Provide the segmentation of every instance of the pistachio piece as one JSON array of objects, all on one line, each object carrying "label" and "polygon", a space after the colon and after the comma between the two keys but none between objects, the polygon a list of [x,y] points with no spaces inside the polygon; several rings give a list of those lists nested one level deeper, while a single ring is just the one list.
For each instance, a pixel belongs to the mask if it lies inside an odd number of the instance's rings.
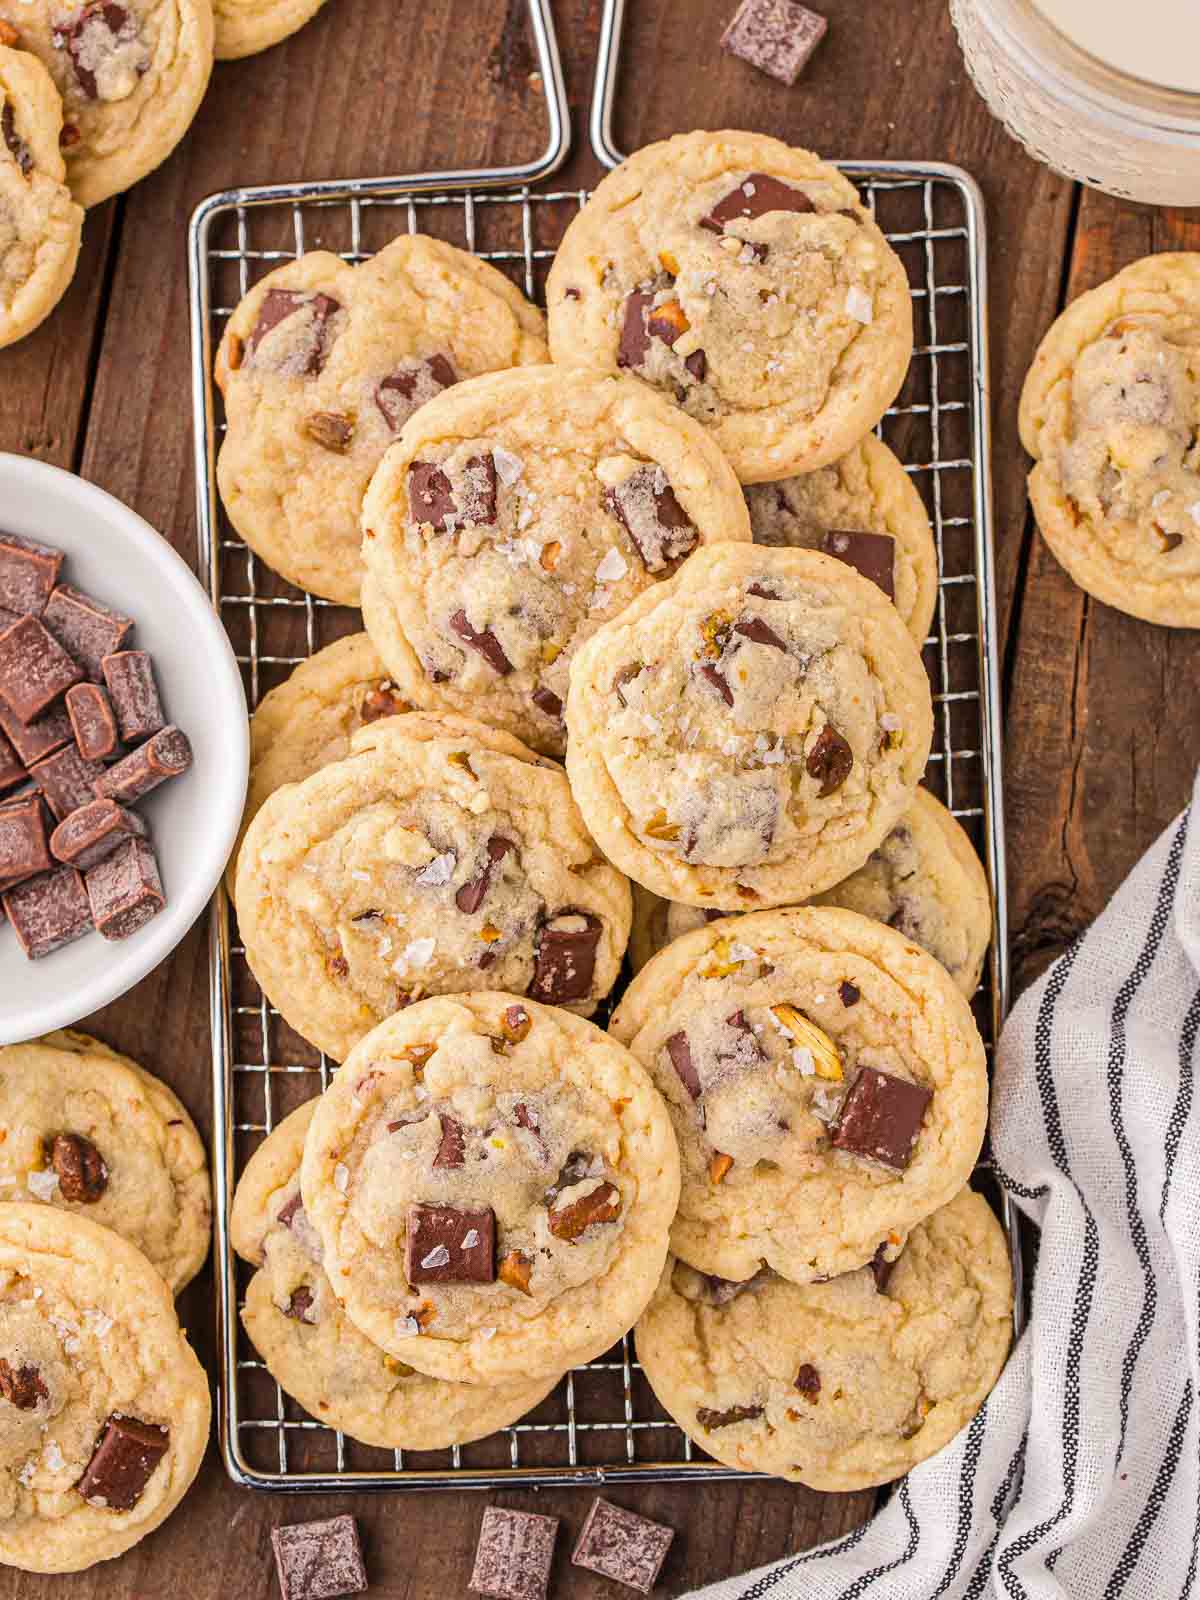
[{"label": "pistachio piece", "polygon": [[810,1051],[816,1075],[828,1081],[841,1082],[845,1076],[840,1055],[828,1034],[791,1005],[782,1003],[769,1008],[780,1027],[791,1037],[795,1044]]}]

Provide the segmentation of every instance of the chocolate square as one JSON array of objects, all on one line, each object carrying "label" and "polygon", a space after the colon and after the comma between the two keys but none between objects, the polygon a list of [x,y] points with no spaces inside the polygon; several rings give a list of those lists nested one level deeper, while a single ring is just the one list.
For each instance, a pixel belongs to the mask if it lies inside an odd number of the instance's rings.
[{"label": "chocolate square", "polygon": [[577,1540],[571,1559],[574,1565],[589,1569],[646,1595],[653,1589],[674,1536],[672,1529],[598,1497],[593,1502]]},{"label": "chocolate square", "polygon": [[0,699],[0,728],[27,769],[45,756],[71,742],[73,736],[70,721],[64,704],[55,705],[48,711],[28,724],[21,722]]},{"label": "chocolate square", "polygon": [[73,684],[83,678],[83,670],[36,617],[25,616],[0,634],[0,698],[19,721],[28,724],[41,714]]},{"label": "chocolate square", "polygon": [[932,1098],[932,1090],[902,1078],[865,1066],[860,1070],[844,1100],[831,1139],[833,1146],[850,1154],[878,1162],[897,1171],[905,1170],[910,1163],[926,1110]]},{"label": "chocolate square", "polygon": [[13,788],[25,779],[26,769],[13,746],[4,733],[0,731],[0,793]]},{"label": "chocolate square", "polygon": [[535,970],[528,989],[529,996],[543,1003],[559,1005],[589,997],[593,986],[596,953],[603,927],[602,921],[591,913],[565,907],[541,926],[535,941]]},{"label": "chocolate square", "polygon": [[0,808],[0,883],[14,885],[40,872],[47,870],[53,865],[47,845],[43,806],[39,796],[33,796],[10,802]]},{"label": "chocolate square", "polygon": [[93,683],[80,683],[68,690],[65,699],[65,707],[79,753],[87,761],[101,761],[112,757],[117,751],[119,742],[116,718],[106,691]]},{"label": "chocolate square", "polygon": [[488,1283],[495,1281],[495,1219],[492,1209],[461,1210],[443,1205],[417,1203],[408,1207],[405,1265],[406,1275],[410,1284],[463,1282]]},{"label": "chocolate square", "polygon": [[90,803],[94,796],[95,785],[105,774],[105,768],[97,762],[85,759],[73,742],[30,768],[30,776],[39,788],[56,820],[62,820],[76,810]]},{"label": "chocolate square", "polygon": [[64,559],[63,553],[48,546],[0,531],[0,607],[18,616],[28,614],[40,616],[54,587]]},{"label": "chocolate square", "polygon": [[157,861],[152,847],[143,836],[126,839],[86,873],[85,883],[95,927],[105,938],[116,941],[129,937],[164,908],[165,900]]},{"label": "chocolate square", "polygon": [[76,1486],[80,1496],[91,1504],[115,1511],[128,1511],[137,1504],[158,1464],[169,1448],[169,1430],[163,1426],[114,1413],[107,1420],[87,1468]]},{"label": "chocolate square", "polygon": [[52,592],[43,614],[45,625],[64,648],[79,662],[88,678],[95,682],[103,681],[101,663],[104,656],[120,650],[135,626],[132,620],[70,585],[61,584]]},{"label": "chocolate square", "polygon": [[895,600],[894,571],[895,541],[891,536],[867,531],[845,530],[829,530],[822,536],[821,550],[852,567],[878,586],[890,599]]},{"label": "chocolate square", "polygon": [[97,799],[74,811],[54,828],[49,841],[51,854],[59,861],[72,865],[84,872],[95,866],[125,841],[133,837],[144,837],[147,831],[145,822],[135,813],[118,806],[113,800]]},{"label": "chocolate square", "polygon": [[764,73],[789,86],[795,83],[826,32],[827,20],[796,0],[743,0],[720,40],[721,48]]},{"label": "chocolate square", "polygon": [[154,674],[152,659],[145,650],[121,651],[104,657],[101,664],[104,679],[116,717],[121,739],[132,744],[139,743],[164,727],[165,720]]},{"label": "chocolate square", "polygon": [[344,1514],[332,1518],[271,1529],[271,1537],[282,1600],[328,1600],[332,1597],[362,1592],[368,1587],[356,1521],[352,1515]]},{"label": "chocolate square", "polygon": [[74,867],[64,865],[40,874],[4,891],[2,897],[3,908],[27,958],[34,960],[48,956],[91,930],[92,920],[83,878]]},{"label": "chocolate square", "polygon": [[497,1507],[489,1507],[484,1511],[469,1589],[497,1600],[546,1600],[559,1518]]}]

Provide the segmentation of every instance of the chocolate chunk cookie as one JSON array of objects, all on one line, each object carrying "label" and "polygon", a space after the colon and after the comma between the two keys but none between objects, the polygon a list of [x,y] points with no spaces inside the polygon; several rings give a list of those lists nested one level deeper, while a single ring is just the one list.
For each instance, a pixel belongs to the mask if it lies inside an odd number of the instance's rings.
[{"label": "chocolate chunk cookie", "polygon": [[567,713],[571,786],[587,825],[609,858],[652,892],[697,906],[741,910],[798,901],[826,889],[860,866],[909,806],[927,759],[932,732],[931,691],[917,651],[895,608],[873,583],[841,562],[819,552],[728,544],[697,552],[674,579],[636,599],[582,647],[572,667]]},{"label": "chocolate chunk cookie", "polygon": [[391,1018],[359,1043],[319,1103],[306,1140],[301,1176],[304,1209],[323,1242],[325,1268],[349,1315],[367,1336],[396,1358],[439,1379],[477,1383],[528,1381],[593,1358],[618,1339],[644,1309],[665,1261],[668,1229],[678,1198],[678,1154],[663,1100],[628,1051],[586,1021],[511,993],[493,992],[430,998]]},{"label": "chocolate chunk cookie", "polygon": [[72,280],[79,252],[83,214],[65,185],[65,168],[59,146],[63,106],[52,79],[34,55],[0,44],[0,348],[13,343],[37,327],[58,303]]},{"label": "chocolate chunk cookie", "polygon": [[367,724],[352,735],[348,757],[270,795],[252,822],[239,855],[235,901],[248,961],[265,992],[297,1031],[339,1060],[381,1019],[424,995],[500,987],[589,1014],[615,981],[628,937],[631,907],[627,880],[599,857],[571,797],[566,776],[556,764],[536,757],[510,736],[463,718],[414,715]]},{"label": "chocolate chunk cookie", "polygon": [[421,706],[482,715],[545,753],[561,755],[566,743],[563,710],[571,663],[581,644],[636,596],[671,575],[691,552],[718,541],[750,541],[749,519],[733,472],[702,428],[633,379],[601,379],[546,367],[497,374],[460,386],[425,407],[381,464],[364,501],[364,620],[401,693]]},{"label": "chocolate chunk cookie", "polygon": [[1030,497],[1043,537],[1076,583],[1110,606],[1150,622],[1179,627],[1200,627],[1200,252],[1150,255],[1071,303],[1048,331],[1031,366],[1020,401],[1022,443],[1036,462],[1029,478]]},{"label": "chocolate chunk cookie", "polygon": [[63,103],[63,142],[68,184],[77,203],[86,209],[126,189],[164,161],[188,129],[207,88],[213,61],[213,18],[211,0],[0,0],[0,17],[18,30],[21,46],[38,56],[53,78]]},{"label": "chocolate chunk cookie", "polygon": [[244,1327],[275,1380],[316,1419],[365,1443],[383,1448],[438,1449],[475,1440],[508,1425],[538,1404],[555,1384],[552,1377],[487,1387],[446,1382],[423,1375],[369,1341],[345,1315],[324,1271],[322,1245],[303,1208],[298,1184],[304,1141],[317,1104],[315,1099],[289,1115],[267,1138],[247,1164],[234,1195],[230,1232],[236,1252],[259,1269],[249,1283],[241,1315]]},{"label": "chocolate chunk cookie", "polygon": [[937,961],[893,930],[846,910],[804,907],[717,921],[677,939],[641,970],[614,1013],[610,1031],[644,1064],[667,1101],[681,1149],[683,1175],[680,1208],[672,1232],[672,1250],[689,1264],[729,1279],[748,1279],[764,1264],[797,1283],[828,1276],[895,1254],[908,1230],[951,1197],[968,1180],[987,1121],[985,1052],[967,1002]]},{"label": "chocolate chunk cookie", "polygon": [[231,316],[216,357],[215,378],[225,400],[228,428],[217,467],[219,490],[232,523],[251,548],[290,582],[337,602],[358,605],[362,572],[359,518],[364,491],[380,459],[414,413],[430,399],[466,378],[503,368],[545,361],[544,318],[501,273],[486,263],[435,238],[401,235],[374,257],[353,267],[328,252],[311,252],[277,269],[255,284]]},{"label": "chocolate chunk cookie", "polygon": [[744,483],[784,478],[829,464],[850,450],[877,421],[899,390],[912,353],[912,312],[906,273],[852,184],[813,154],[754,133],[698,131],[645,147],[604,178],[564,236],[547,284],[551,349],[555,362],[596,372],[628,370],[652,384],[709,428]]},{"label": "chocolate chunk cookie", "polygon": [[911,478],[892,451],[870,433],[831,466],[774,483],[752,485],[746,490],[754,539],[757,544],[818,549],[854,567],[892,599],[918,645],[922,645],[929,631],[937,596],[938,560],[928,516]]},{"label": "chocolate chunk cookie", "polygon": [[1013,1288],[1004,1233],[983,1197],[965,1189],[915,1228],[886,1278],[865,1267],[826,1282],[798,1285],[766,1273],[743,1288],[706,1277],[679,1263],[669,1265],[636,1333],[638,1356],[658,1399],[681,1427],[704,1451],[736,1469],[768,1472],[819,1490],[843,1492],[887,1483],[943,1448],[977,1412],[999,1377],[1011,1341]]},{"label": "chocolate chunk cookie", "polygon": [[208,1253],[211,1222],[210,1186],[203,1144],[187,1111],[166,1084],[99,1041],[76,1031],[61,1031],[27,1043],[0,1048],[0,1200],[42,1203],[82,1214],[128,1239],[148,1257],[176,1294],[196,1274]]},{"label": "chocolate chunk cookie", "polygon": [[[951,814],[927,790],[918,790],[912,807],[856,873],[814,898],[811,903],[846,908],[890,925],[936,957],[968,998],[978,985],[991,932],[991,902],[986,874],[967,834]],[[714,919],[719,913],[664,900],[635,885],[630,951],[635,972],[675,938]]]},{"label": "chocolate chunk cookie", "polygon": [[120,1554],[159,1525],[177,1505],[197,1473],[207,1442],[211,1411],[207,1378],[179,1328],[168,1286],[139,1250],[106,1227],[56,1207],[0,1204],[0,1562],[41,1573],[77,1571]]}]

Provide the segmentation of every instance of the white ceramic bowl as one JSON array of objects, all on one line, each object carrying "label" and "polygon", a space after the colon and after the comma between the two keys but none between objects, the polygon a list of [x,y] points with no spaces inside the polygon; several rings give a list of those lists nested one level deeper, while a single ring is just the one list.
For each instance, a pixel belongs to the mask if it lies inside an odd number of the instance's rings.
[{"label": "white ceramic bowl", "polygon": [[29,458],[0,453],[0,529],[58,547],[66,553],[62,579],[136,619],[133,645],[151,652],[166,714],[189,735],[195,757],[191,771],[160,786],[135,806],[150,825],[167,899],[164,909],[129,939],[111,942],[95,932],[38,961],[27,960],[9,927],[0,926],[0,1044],[21,1041],[80,1019],[125,992],[170,954],[203,910],[220,878],[240,821],[247,784],[249,742],[245,693],[229,641],[201,586],[181,558],[150,525],[106,492],[64,471]]}]

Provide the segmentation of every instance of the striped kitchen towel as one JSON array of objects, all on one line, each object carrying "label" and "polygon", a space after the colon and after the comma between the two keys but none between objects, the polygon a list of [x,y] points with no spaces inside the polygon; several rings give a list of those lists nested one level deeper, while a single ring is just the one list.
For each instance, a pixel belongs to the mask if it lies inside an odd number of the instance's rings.
[{"label": "striped kitchen towel", "polygon": [[1192,1111],[1200,1017],[1200,814],[1192,828],[1186,811],[1146,855],[1095,924],[1018,1002],[1002,1035],[993,1094],[991,1134],[1001,1182],[1041,1232],[1030,1324],[988,1403],[948,1449],[907,1475],[874,1521],[837,1542],[700,1591],[705,1600],[883,1600],[1058,1600],[1185,1600],[1195,1585],[1200,1527],[1200,1120]]}]

